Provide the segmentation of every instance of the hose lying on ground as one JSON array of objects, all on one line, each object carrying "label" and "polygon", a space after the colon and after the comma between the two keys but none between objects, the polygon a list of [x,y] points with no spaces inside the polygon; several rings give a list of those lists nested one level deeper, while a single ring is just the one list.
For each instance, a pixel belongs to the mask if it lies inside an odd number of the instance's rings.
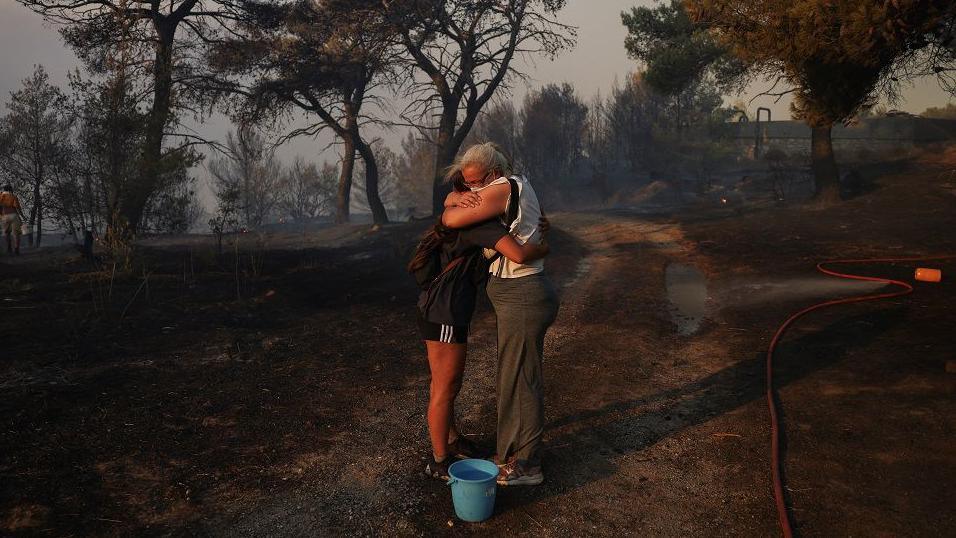
[{"label": "hose lying on ground", "polygon": [[829,306],[906,296],[914,291],[912,284],[899,280],[842,273],[824,266],[830,265],[893,263],[956,259],[956,255],[945,256],[864,259],[848,260],[831,260],[818,263],[816,267],[820,272],[832,276],[848,279],[881,283],[901,288],[896,291],[830,300],[809,306],[791,315],[777,330],[769,344],[766,359],[766,396],[769,409],[771,426],[771,452],[772,478],[776,508],[781,531],[786,538],[792,538],[793,532],[789,512],[785,503],[783,481],[781,475],[780,446],[780,427],[778,415],[778,407],[774,396],[773,379],[773,354],[778,343],[788,328],[798,319],[806,314]]}]

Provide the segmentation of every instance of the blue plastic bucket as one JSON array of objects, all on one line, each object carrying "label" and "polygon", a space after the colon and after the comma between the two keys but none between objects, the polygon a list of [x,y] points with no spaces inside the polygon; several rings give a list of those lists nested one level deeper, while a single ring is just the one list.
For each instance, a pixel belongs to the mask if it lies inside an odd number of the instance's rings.
[{"label": "blue plastic bucket", "polygon": [[465,459],[448,466],[449,478],[448,483],[451,487],[454,507],[457,517],[462,520],[472,522],[479,522],[490,518],[493,512],[496,494],[498,467],[493,462],[479,459]]}]

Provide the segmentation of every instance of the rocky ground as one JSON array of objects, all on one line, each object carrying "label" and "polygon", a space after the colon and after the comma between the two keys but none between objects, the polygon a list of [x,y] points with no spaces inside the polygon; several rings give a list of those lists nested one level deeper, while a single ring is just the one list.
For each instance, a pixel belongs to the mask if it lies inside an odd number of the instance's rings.
[{"label": "rocky ground", "polygon": [[[537,488],[499,489],[495,517],[479,525],[456,521],[447,486],[421,476],[427,449],[424,422],[428,373],[414,321],[415,289],[402,267],[423,224],[341,227],[306,236],[243,236],[239,249],[217,258],[208,239],[145,242],[132,272],[84,262],[65,249],[0,261],[3,352],[0,356],[0,529],[13,535],[210,535],[237,536],[497,534],[572,535],[773,535],[778,533],[770,486],[768,418],[764,396],[764,355],[769,338],[787,313],[824,298],[873,290],[820,277],[812,269],[818,259],[956,253],[956,158],[947,153],[871,170],[877,189],[834,208],[719,206],[651,214],[638,208],[555,214],[549,272],[562,291],[561,313],[547,340],[546,483]],[[833,308],[800,321],[778,349],[776,379],[784,412],[787,491],[798,531],[803,535],[953,536],[956,532],[950,489],[956,481],[954,373],[948,373],[956,330],[953,279],[918,285],[915,295],[898,300]],[[485,303],[474,321],[466,381],[458,406],[465,431],[488,443],[494,435],[494,317]],[[873,274],[906,277],[912,264],[862,266]],[[954,276],[956,262],[931,264]]]}]

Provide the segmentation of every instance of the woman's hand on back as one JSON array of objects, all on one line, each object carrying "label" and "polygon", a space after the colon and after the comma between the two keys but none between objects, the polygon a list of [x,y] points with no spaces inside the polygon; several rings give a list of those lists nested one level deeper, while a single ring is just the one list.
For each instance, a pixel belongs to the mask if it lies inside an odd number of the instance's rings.
[{"label": "woman's hand on back", "polygon": [[458,207],[473,208],[478,207],[481,203],[481,198],[479,194],[471,191],[462,193],[459,197],[457,205]]}]

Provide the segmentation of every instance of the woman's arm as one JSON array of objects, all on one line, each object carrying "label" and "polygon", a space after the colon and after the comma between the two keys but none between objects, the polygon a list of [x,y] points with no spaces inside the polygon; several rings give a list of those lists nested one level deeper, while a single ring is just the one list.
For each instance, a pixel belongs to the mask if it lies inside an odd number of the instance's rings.
[{"label": "woman's arm", "polygon": [[528,242],[524,244],[520,244],[510,235],[504,235],[495,245],[495,250],[513,262],[523,264],[531,262],[544,257],[549,253],[550,249],[546,241],[539,244]]},{"label": "woman's arm", "polygon": [[442,215],[442,223],[451,228],[463,228],[489,219],[504,213],[507,199],[510,194],[510,183],[504,183],[488,187],[482,190],[480,203],[474,207],[455,206],[446,208]]}]

